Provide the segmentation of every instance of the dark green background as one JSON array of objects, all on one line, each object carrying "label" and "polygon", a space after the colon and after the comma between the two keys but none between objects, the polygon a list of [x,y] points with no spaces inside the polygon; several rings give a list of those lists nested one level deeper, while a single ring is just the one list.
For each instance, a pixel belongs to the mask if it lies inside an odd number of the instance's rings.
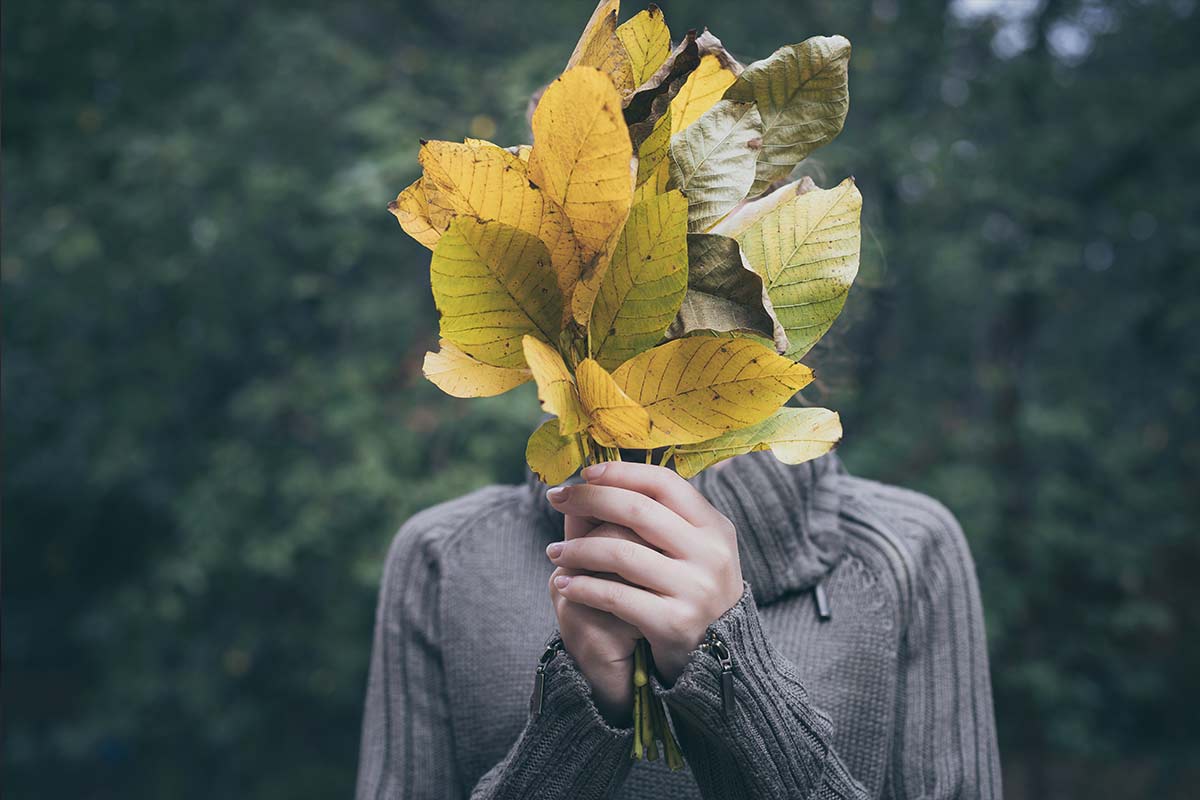
[{"label": "dark green background", "polygon": [[[3,4],[4,598],[4,783],[9,798],[330,798],[351,794],[379,564],[392,532],[411,512],[488,482],[519,480],[524,438],[539,415],[529,387],[492,400],[450,400],[420,378],[419,363],[436,330],[425,251],[402,233],[384,207],[416,174],[417,137],[525,142],[525,98],[563,67],[591,2],[445,0],[441,2],[9,2]],[[676,32],[708,24],[743,61],[814,34],[841,33],[852,39],[851,109],[844,133],[807,168],[826,187],[853,173],[865,196],[862,274],[841,321],[808,360],[822,376],[808,397],[843,412],[845,462],[862,475],[930,491],[958,514],[975,552],[987,611],[996,702],[1009,797],[1179,797],[1194,789],[1200,745],[1200,551],[1196,529],[1200,513],[1200,11],[1195,0],[848,0],[689,2],[662,3]]]}]

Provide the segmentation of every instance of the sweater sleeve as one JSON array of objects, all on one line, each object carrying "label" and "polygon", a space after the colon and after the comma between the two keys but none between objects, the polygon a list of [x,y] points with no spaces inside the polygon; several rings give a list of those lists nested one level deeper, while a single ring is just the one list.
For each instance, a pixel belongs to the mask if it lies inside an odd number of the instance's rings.
[{"label": "sweater sleeve", "polygon": [[[356,796],[357,800],[457,800],[468,796],[473,800],[577,799],[602,800],[611,796],[629,771],[633,729],[614,729],[603,719],[593,700],[589,684],[568,652],[560,650],[546,663],[541,713],[529,715],[525,727],[504,758],[472,786],[467,786],[456,765],[439,635],[439,580],[429,537],[422,537],[410,520],[397,535],[388,554],[377,607],[363,721]],[[530,690],[540,654],[530,653]],[[547,640],[547,645],[559,638],[557,630]]]},{"label": "sweater sleeve", "polygon": [[[908,561],[917,578],[906,606],[905,632],[897,663],[899,700],[890,763],[882,791],[883,799],[917,797],[929,800],[991,800],[1001,797],[1001,783],[981,601],[973,563],[959,524],[943,505],[921,496],[909,497],[888,512],[904,527]],[[791,663],[776,652],[761,629],[748,582],[739,601],[708,628],[729,645],[736,708],[730,718],[723,717],[719,662],[704,650],[694,650],[680,678],[667,690],[653,674],[652,685],[670,706],[682,748],[705,798],[816,798],[867,798],[867,792],[850,774],[832,746],[832,721],[812,704]]]},{"label": "sweater sleeve", "polygon": [[924,797],[933,800],[992,800],[1001,798],[1001,778],[982,605],[974,563],[959,523],[945,506],[925,496],[909,492],[888,513],[907,530],[918,578],[911,600],[904,640],[901,645],[899,690],[904,700],[896,720],[891,767],[883,790],[884,798]]},{"label": "sweater sleeve", "polygon": [[711,800],[792,800],[797,798],[865,800],[869,795],[849,773],[832,745],[832,726],[828,717],[812,703],[791,662],[779,655],[763,633],[749,583],[744,581],[740,600],[708,627],[726,645],[731,659],[734,701],[731,715],[724,715],[720,665],[714,657],[702,649],[694,650],[680,676],[670,688],[665,688],[656,674],[651,676],[652,688],[668,703],[682,749],[704,798]]}]

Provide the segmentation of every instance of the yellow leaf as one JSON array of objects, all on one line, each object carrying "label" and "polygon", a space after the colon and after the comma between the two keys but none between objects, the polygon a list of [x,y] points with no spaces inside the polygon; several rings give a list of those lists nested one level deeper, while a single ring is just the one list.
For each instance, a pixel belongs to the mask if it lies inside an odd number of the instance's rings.
[{"label": "yellow leaf", "polygon": [[[687,200],[677,189],[655,196],[633,207],[608,267],[602,273],[590,319],[592,354],[602,366],[611,369],[660,341],[678,312],[688,285]],[[582,283],[574,298],[581,297]]]},{"label": "yellow leaf", "polygon": [[546,484],[557,484],[564,481],[583,465],[584,457],[579,435],[564,436],[560,433],[555,420],[546,420],[533,432],[528,441],[526,451],[526,460],[531,470]]},{"label": "yellow leaf", "polygon": [[[751,339],[698,336],[689,336],[652,348],[627,361],[612,373],[613,380],[629,399],[644,408],[652,420],[653,446],[699,442],[764,420],[813,378],[808,367],[776,354],[773,350]],[[621,446],[645,446],[621,442]]]},{"label": "yellow leaf", "polygon": [[793,196],[753,221],[738,238],[748,263],[762,276],[776,314],[785,329],[789,343],[787,355],[794,359],[802,357],[830,327],[839,314],[858,271],[861,241],[860,219],[862,198],[851,177],[835,188],[827,190],[815,189]]},{"label": "yellow leaf", "polygon": [[568,62],[566,71],[579,66],[592,66],[606,73],[614,86],[623,96],[632,92],[635,86],[629,55],[617,32],[616,22],[619,11],[619,0],[600,0],[588,22]]},{"label": "yellow leaf", "polygon": [[647,411],[623,391],[614,380],[612,375],[594,360],[589,358],[580,362],[576,369],[576,376],[581,404],[589,421],[589,432],[594,440],[604,446],[649,447],[652,440],[651,420]]},{"label": "yellow leaf", "polygon": [[673,131],[679,132],[694,122],[720,99],[726,90],[736,80],[736,74],[717,54],[707,53],[702,56],[699,67],[690,75],[670,105],[672,121],[671,126]]},{"label": "yellow leaf", "polygon": [[431,283],[436,306],[440,314],[440,334],[477,360],[499,367],[525,367],[521,338],[528,334],[550,341],[558,340],[563,304],[545,246],[529,233],[496,221],[485,222],[469,217],[457,217],[452,221],[434,249],[431,264]]},{"label": "yellow leaf", "polygon": [[670,114],[663,114],[654,125],[651,132],[638,148],[638,169],[634,202],[640,202],[654,195],[665,192],[669,178],[669,164],[667,159],[672,131]]},{"label": "yellow leaf", "polygon": [[[564,210],[573,230],[585,268],[607,251],[624,222],[632,201],[631,142],[623,119],[620,98],[605,74],[589,67],[577,67],[566,72],[549,86],[535,110],[532,122],[534,142],[528,165],[528,178]],[[577,275],[560,276],[562,286],[572,288]]]},{"label": "yellow leaf", "polygon": [[428,201],[431,225],[443,231],[456,216],[471,216],[480,220],[501,222],[535,236],[546,245],[559,280],[560,295],[575,283],[579,270],[579,259],[570,223],[562,209],[529,183],[525,163],[518,156],[496,145],[478,139],[462,143],[429,140],[420,148],[419,159],[425,171],[421,184]]},{"label": "yellow leaf", "polygon": [[671,50],[670,33],[664,19],[662,10],[652,4],[649,9],[641,11],[616,29],[616,34],[623,45],[628,56],[634,86],[640,86],[654,74],[667,58]]},{"label": "yellow leaf", "polygon": [[531,370],[524,368],[506,368],[493,366],[474,359],[448,340],[441,339],[438,352],[426,352],[422,369],[425,377],[449,395],[462,398],[495,396],[503,393],[531,379]]},{"label": "yellow leaf", "polygon": [[426,247],[432,249],[441,235],[441,230],[433,226],[430,220],[430,209],[421,179],[418,179],[399,194],[388,206],[389,211],[394,215],[405,232]]},{"label": "yellow leaf", "polygon": [[574,379],[557,349],[536,337],[527,335],[522,340],[524,356],[538,387],[538,400],[544,410],[558,417],[561,434],[565,436],[582,430],[585,423]]},{"label": "yellow leaf", "polygon": [[689,478],[719,461],[745,453],[770,449],[780,461],[789,464],[798,464],[818,457],[829,451],[842,436],[842,428],[838,414],[824,408],[782,408],[760,423],[727,433],[707,441],[679,446],[674,453],[674,463],[676,470],[682,477]]}]

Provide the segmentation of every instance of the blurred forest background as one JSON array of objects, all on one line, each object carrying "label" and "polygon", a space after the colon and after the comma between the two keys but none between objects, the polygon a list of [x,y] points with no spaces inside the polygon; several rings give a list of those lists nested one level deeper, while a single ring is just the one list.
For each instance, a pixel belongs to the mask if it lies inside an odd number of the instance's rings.
[{"label": "blurred forest background", "polygon": [[[330,798],[351,794],[380,561],[394,529],[412,512],[485,483],[520,480],[525,438],[540,415],[530,386],[493,400],[448,400],[418,374],[436,329],[425,251],[401,232],[384,205],[417,174],[417,137],[526,142],[526,98],[562,68],[593,4],[588,0],[371,0],[324,2],[7,1],[3,6],[4,665],[4,787],[9,798]],[[851,111],[843,135],[804,167],[824,186],[853,173],[865,197],[862,276],[828,342],[806,359],[823,377],[809,397],[841,410],[847,433],[840,453],[854,472],[933,493],[958,515],[974,549],[986,605],[1007,797],[1022,798],[1186,797],[1200,778],[1200,323],[1200,11],[1195,0],[663,0],[675,34],[707,25],[745,62],[816,33],[851,38]]]}]

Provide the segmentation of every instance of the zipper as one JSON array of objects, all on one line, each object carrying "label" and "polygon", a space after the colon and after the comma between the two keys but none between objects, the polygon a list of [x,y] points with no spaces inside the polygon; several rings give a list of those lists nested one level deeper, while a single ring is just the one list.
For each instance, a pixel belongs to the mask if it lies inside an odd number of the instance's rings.
[{"label": "zipper", "polygon": [[[727,719],[732,718],[735,706],[735,697],[733,683],[733,667],[731,655],[728,645],[716,634],[710,630],[698,647],[716,659],[721,668],[720,677],[723,716]],[[545,674],[548,665],[558,653],[564,649],[562,638],[556,638],[549,643],[539,660],[535,673],[534,689],[531,697],[530,708],[531,714],[535,717],[541,713],[544,698]]]},{"label": "zipper", "polygon": [[813,593],[816,611],[819,621],[826,622],[831,619],[831,612],[827,595],[824,585],[824,581],[815,584],[813,588]]},{"label": "zipper", "polygon": [[716,659],[721,667],[720,680],[723,717],[728,720],[734,715],[735,699],[733,684],[733,667],[730,651],[726,643],[710,629],[704,640],[700,645],[700,649],[704,650]]},{"label": "zipper", "polygon": [[544,695],[545,672],[549,663],[564,646],[561,638],[556,636],[549,644],[540,658],[535,674],[535,682],[530,707],[531,714],[535,717],[541,713]]}]

